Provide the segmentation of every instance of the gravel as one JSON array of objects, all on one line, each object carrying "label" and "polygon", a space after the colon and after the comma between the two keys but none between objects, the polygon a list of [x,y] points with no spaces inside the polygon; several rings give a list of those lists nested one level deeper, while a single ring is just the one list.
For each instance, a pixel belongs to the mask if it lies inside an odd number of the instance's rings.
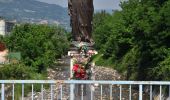
[{"label": "gravel", "polygon": [[[111,68],[108,68],[100,66],[95,66],[93,69],[93,74],[92,79],[95,80],[121,80],[121,75],[115,70]],[[48,69],[48,79],[51,80],[67,80],[69,79],[70,71],[69,65],[65,66],[56,66],[56,67],[52,69]],[[53,87],[53,99],[56,100],[60,100],[61,98],[61,91],[60,93],[61,88],[61,84],[55,84]],[[101,98],[100,94],[101,94],[100,88],[101,88],[99,84],[94,84],[96,85],[92,85],[92,90],[96,92],[94,92],[94,97],[96,97],[92,99],[96,100],[101,100]],[[69,100],[69,85],[63,84],[62,85],[62,89],[63,91],[62,98],[63,96],[62,100]],[[110,87],[107,85],[103,85],[103,95],[102,93],[103,98],[102,99],[105,100],[109,100],[110,98]],[[111,100],[118,100],[119,98],[119,85],[114,85],[112,86],[113,96],[114,98]],[[51,98],[51,89],[45,89],[43,90],[44,100],[50,100]],[[126,86],[121,88],[125,89],[121,92],[125,95],[122,95],[122,100],[128,100],[128,92],[129,94],[128,87]],[[34,100],[41,100],[41,92],[35,92],[34,96]],[[29,93],[27,97],[24,98],[24,100],[31,100],[31,93]],[[89,85],[88,87],[87,85],[87,95],[84,97],[91,97],[89,96],[90,92],[88,90]],[[132,95],[134,95],[134,97],[137,97],[138,94],[132,91]],[[80,98],[78,99],[74,99],[76,100],[80,100]],[[83,99],[86,100],[90,100],[88,99]]]}]

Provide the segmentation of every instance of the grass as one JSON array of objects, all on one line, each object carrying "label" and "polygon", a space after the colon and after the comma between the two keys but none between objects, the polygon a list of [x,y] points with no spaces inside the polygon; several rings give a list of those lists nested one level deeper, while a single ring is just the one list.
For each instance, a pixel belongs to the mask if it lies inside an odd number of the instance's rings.
[{"label": "grass", "polygon": [[92,57],[92,62],[96,62],[94,63],[98,66],[110,67],[113,68],[114,66],[114,64],[111,58],[109,59],[103,59],[102,55],[103,57],[103,54],[98,54]]}]

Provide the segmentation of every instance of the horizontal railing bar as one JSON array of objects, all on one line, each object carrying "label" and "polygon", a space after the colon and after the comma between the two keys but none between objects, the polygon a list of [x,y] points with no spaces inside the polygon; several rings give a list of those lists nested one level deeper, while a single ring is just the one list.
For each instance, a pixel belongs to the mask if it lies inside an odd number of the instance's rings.
[{"label": "horizontal railing bar", "polygon": [[27,84],[32,83],[37,84],[35,83],[40,84],[40,83],[43,84],[51,84],[49,83],[54,84],[58,83],[63,84],[110,84],[115,85],[113,84],[131,85],[129,84],[134,85],[141,85],[139,84],[144,85],[170,85],[170,81],[105,81],[101,80],[103,81],[86,80],[80,80],[82,81],[78,80],[0,80],[0,84],[3,83],[7,83],[5,84],[9,83],[13,84],[11,83],[18,84],[16,83],[20,84],[22,83]]}]

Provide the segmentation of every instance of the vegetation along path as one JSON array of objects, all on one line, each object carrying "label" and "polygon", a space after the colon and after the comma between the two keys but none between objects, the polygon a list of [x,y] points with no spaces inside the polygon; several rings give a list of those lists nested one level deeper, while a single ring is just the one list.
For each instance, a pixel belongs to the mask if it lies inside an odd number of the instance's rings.
[{"label": "vegetation along path", "polygon": [[[61,61],[63,64],[59,66],[54,66],[56,67],[50,68],[48,70],[48,79],[51,80],[67,80],[69,79],[70,71],[69,60],[71,60],[67,57],[66,57],[61,60]],[[95,78],[93,79],[98,80],[121,80],[122,78],[120,74],[115,70],[111,68],[107,68],[102,66],[96,66],[94,70],[94,74]],[[53,92],[54,100],[60,100],[60,84],[55,84],[53,87]],[[63,84],[63,100],[68,100],[69,98],[69,85],[67,85]],[[94,87],[95,92],[94,93],[95,100],[100,100],[100,86],[99,84],[95,84]],[[108,100],[109,98],[109,86],[103,86],[103,100]],[[51,92],[50,88],[48,88],[43,90],[44,95],[44,99],[46,100],[50,100],[51,99],[51,95],[50,92]],[[115,99],[113,100],[118,100],[119,98],[119,92],[115,92],[119,90],[119,86],[115,85],[117,86],[113,86],[113,92]],[[36,100],[40,100],[41,98],[41,92],[35,92],[34,95],[34,99]],[[124,91],[122,92],[126,94],[122,96],[124,99],[129,97],[128,96],[127,91]],[[27,97],[23,100],[30,100],[31,98],[31,93],[29,93]],[[135,96],[139,95],[135,92],[133,92],[133,95]],[[129,87],[124,87],[127,88],[128,88]],[[129,89],[125,89],[127,90]]]}]

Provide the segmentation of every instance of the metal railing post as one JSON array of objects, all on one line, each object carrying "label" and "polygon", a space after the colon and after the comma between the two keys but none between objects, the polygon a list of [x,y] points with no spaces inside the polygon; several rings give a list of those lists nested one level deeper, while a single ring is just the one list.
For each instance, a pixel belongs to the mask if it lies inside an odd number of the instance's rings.
[{"label": "metal railing post", "polygon": [[120,95],[119,93],[120,97],[120,100],[122,100],[122,85],[120,85],[119,89],[120,87]]},{"label": "metal railing post", "polygon": [[150,85],[150,100],[152,100],[152,85]]},{"label": "metal railing post", "polygon": [[162,85],[160,85],[160,99],[158,100],[162,100]]},{"label": "metal railing post", "polygon": [[112,85],[110,85],[110,100],[112,100],[113,96],[112,95],[113,90],[112,92]]},{"label": "metal railing post", "polygon": [[74,100],[74,84],[70,84],[70,100]]},{"label": "metal railing post", "polygon": [[129,100],[133,99],[130,97],[132,97],[132,93],[131,88],[132,88],[130,84],[129,89]]},{"label": "metal railing post", "polygon": [[142,92],[143,86],[141,85],[139,85],[139,100],[142,100]]},{"label": "metal railing post", "polygon": [[1,86],[1,100],[5,100],[4,87],[4,83],[2,83]]},{"label": "metal railing post", "polygon": [[24,83],[22,83],[22,100],[24,100]]},{"label": "metal railing post", "polygon": [[101,84],[101,92],[100,90],[101,94],[101,99],[99,100],[103,100],[103,86]]},{"label": "metal railing post", "polygon": [[81,100],[85,99],[84,98],[84,88],[83,90],[84,86],[85,85],[81,84]]},{"label": "metal railing post", "polygon": [[169,98],[170,96],[170,84],[169,86]]},{"label": "metal railing post", "polygon": [[34,85],[32,83],[32,99],[31,100],[35,99],[34,98]]},{"label": "metal railing post", "polygon": [[44,98],[43,86],[43,84],[41,84],[41,100],[45,99]]},{"label": "metal railing post", "polygon": [[14,82],[12,85],[13,90],[12,88],[12,100],[14,100],[15,96],[14,98],[15,93],[15,89],[14,91],[15,87]]},{"label": "metal railing post", "polygon": [[[162,86],[169,86],[169,96],[170,94],[170,81],[103,81],[97,80],[99,81],[91,80],[78,80],[80,81],[74,80],[62,80],[62,84],[67,84],[70,85],[70,91],[69,96],[70,100],[75,100],[76,96],[75,95],[75,85],[82,84],[84,84],[84,87],[89,85],[96,84],[100,84],[99,90],[99,96],[102,96],[98,99],[104,99],[105,95],[109,96],[106,98],[114,99],[113,98],[117,98],[120,96],[120,100],[124,99],[124,89],[127,89],[127,93],[128,91],[128,90],[127,88],[123,88],[124,86],[129,85],[129,97],[127,96],[125,99],[127,98],[127,99],[131,100],[132,99],[134,95],[132,95],[133,91],[132,85],[137,85],[139,88],[139,95],[138,100],[142,100],[143,98],[143,85],[150,86],[150,91],[148,91],[148,99],[152,100],[153,98],[153,87],[155,86],[159,87],[159,90],[156,91],[159,93],[159,100],[164,99],[163,94],[164,90],[163,92],[164,87]],[[43,100],[43,84],[51,84],[51,100],[54,100],[55,93],[57,93],[53,90],[56,88],[52,86],[55,86],[57,80],[0,80],[1,87],[0,96],[0,100],[4,100],[7,98],[5,92],[6,90],[11,89],[11,100],[14,100],[15,88],[15,84],[21,84],[22,86],[22,90],[20,90],[22,93],[20,99],[24,99],[24,84],[28,84],[32,85],[32,92],[30,96],[30,99],[33,100],[35,95],[36,91],[34,91],[34,84],[41,84],[41,96],[42,96],[41,100]],[[84,100],[86,97],[87,96],[88,100],[90,100],[90,96],[91,96],[91,100],[95,99],[95,97],[94,86],[92,90],[92,86],[91,85],[90,91],[83,91],[84,88],[82,86],[81,90],[82,89],[81,93],[82,93],[82,98],[78,98]],[[61,99],[65,99],[61,97],[64,97],[65,95],[65,87],[64,85],[62,86],[61,84],[60,88],[61,94],[60,93]],[[114,96],[114,93],[115,91],[111,89],[114,89],[113,85],[117,85],[116,88],[117,92],[116,90],[116,96]],[[110,85],[110,89],[107,89],[105,92],[105,85]],[[110,90],[110,95],[109,95],[108,90]],[[88,92],[89,96],[85,94]],[[117,90],[118,86],[120,86],[119,89],[118,88]],[[12,85],[7,85],[7,84],[11,84]],[[10,87],[7,87],[8,86]],[[31,90],[30,91],[31,93]],[[135,92],[136,94],[136,91]],[[167,94],[168,96],[168,93]],[[84,96],[84,98],[83,97]]]},{"label": "metal railing post", "polygon": [[51,100],[53,100],[53,84],[49,85],[51,86]]},{"label": "metal railing post", "polygon": [[91,100],[93,100],[93,89],[91,89],[95,87],[92,86],[92,83],[90,87],[91,95]]}]

